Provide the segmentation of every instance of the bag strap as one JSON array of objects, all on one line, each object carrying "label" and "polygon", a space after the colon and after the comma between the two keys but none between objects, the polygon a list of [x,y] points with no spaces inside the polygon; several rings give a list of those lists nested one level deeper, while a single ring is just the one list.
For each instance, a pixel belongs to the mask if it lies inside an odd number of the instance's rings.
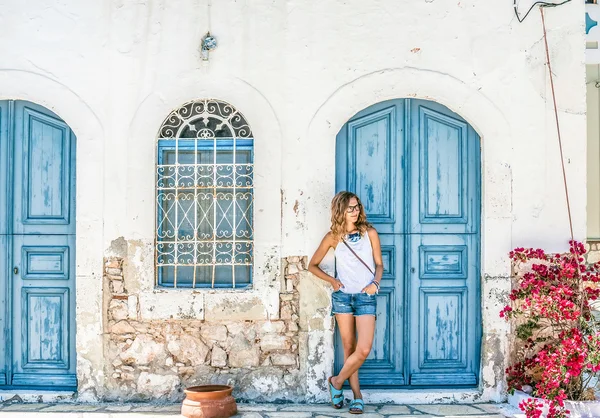
[{"label": "bag strap", "polygon": [[375,275],[375,274],[372,270],[356,253],[348,244],[342,237],[342,241],[346,246],[354,255],[369,271],[374,277]]}]

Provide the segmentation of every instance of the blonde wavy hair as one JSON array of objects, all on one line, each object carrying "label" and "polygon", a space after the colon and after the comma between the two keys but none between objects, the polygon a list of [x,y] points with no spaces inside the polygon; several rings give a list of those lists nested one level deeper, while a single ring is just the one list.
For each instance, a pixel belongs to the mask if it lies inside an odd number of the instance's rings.
[{"label": "blonde wavy hair", "polygon": [[351,192],[345,191],[341,191],[334,196],[331,205],[331,225],[330,229],[333,236],[336,240],[340,240],[347,234],[346,227],[346,215],[350,200],[354,197],[357,201],[359,206],[359,214],[358,219],[355,225],[359,232],[364,235],[371,226],[367,221],[366,215],[362,204],[358,196]]}]

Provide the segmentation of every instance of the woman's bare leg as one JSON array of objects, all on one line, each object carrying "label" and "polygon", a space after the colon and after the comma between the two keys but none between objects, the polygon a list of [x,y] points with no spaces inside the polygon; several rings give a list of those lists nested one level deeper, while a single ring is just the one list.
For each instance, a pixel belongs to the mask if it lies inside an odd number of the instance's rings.
[{"label": "woman's bare leg", "polygon": [[331,381],[334,387],[340,390],[344,381],[357,372],[368,356],[371,350],[374,337],[375,327],[375,315],[362,315],[355,317],[355,322],[358,333],[358,339],[355,351],[346,360],[342,369],[337,376],[332,377]]},{"label": "woman's bare leg", "polygon": [[[356,342],[355,317],[351,314],[337,314],[335,315],[342,342],[344,351],[344,363],[355,352]],[[358,375],[357,371],[350,376],[349,381],[355,399],[362,397],[360,390]],[[341,386],[336,388],[341,388]]]}]

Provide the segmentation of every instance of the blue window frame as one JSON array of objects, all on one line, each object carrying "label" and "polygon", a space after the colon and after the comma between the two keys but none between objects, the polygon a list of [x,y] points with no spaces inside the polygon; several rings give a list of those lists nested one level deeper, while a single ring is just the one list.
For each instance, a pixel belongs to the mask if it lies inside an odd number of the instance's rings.
[{"label": "blue window frame", "polygon": [[242,288],[250,286],[252,281],[253,237],[253,139],[246,121],[231,105],[216,100],[202,100],[189,103],[171,114],[164,122],[159,135],[157,149],[157,192],[156,265],[158,286],[184,288]]}]

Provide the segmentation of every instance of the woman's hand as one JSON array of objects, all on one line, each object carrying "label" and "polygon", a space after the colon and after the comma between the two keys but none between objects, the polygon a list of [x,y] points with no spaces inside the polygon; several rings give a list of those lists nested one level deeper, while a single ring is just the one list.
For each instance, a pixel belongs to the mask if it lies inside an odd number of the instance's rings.
[{"label": "woman's hand", "polygon": [[362,290],[362,292],[372,296],[373,295],[377,293],[378,289],[376,285],[372,283],[371,283]]},{"label": "woman's hand", "polygon": [[331,283],[334,292],[338,291],[342,288],[344,287],[344,286],[341,281],[340,281],[337,279],[333,279],[333,280]]}]

